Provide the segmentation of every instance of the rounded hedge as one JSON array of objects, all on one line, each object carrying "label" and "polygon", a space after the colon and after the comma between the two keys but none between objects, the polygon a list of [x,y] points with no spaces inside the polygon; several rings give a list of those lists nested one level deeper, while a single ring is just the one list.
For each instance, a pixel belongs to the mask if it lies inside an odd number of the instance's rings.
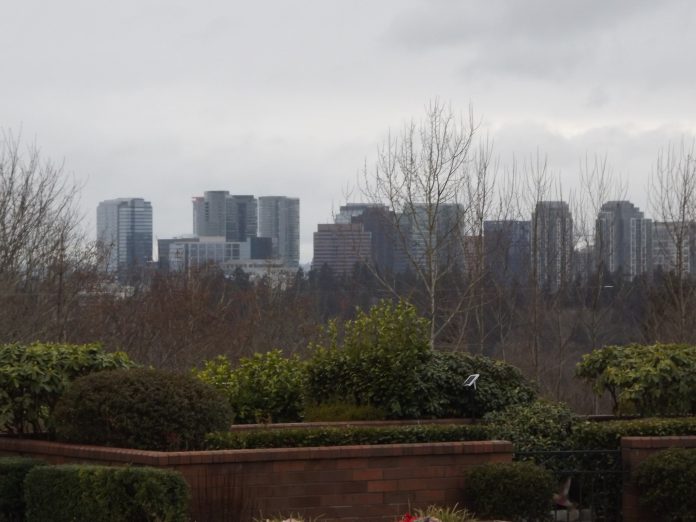
[{"label": "rounded hedge", "polygon": [[640,492],[641,504],[647,508],[655,515],[665,520],[696,521],[696,497],[694,493],[694,484],[696,484],[696,449],[673,448],[652,455],[638,465],[636,480]]},{"label": "rounded hedge", "polygon": [[548,521],[552,506],[552,497],[555,484],[550,472],[539,466],[529,462],[483,464],[469,471],[466,477],[466,493],[469,508],[473,510],[479,518],[497,518],[514,521]]},{"label": "rounded hedge", "polygon": [[60,400],[55,410],[56,433],[59,440],[76,443],[93,444],[151,450],[188,450],[202,447],[206,434],[215,431],[226,430],[229,426],[232,416],[228,402],[214,387],[188,375],[149,369],[131,369],[95,373],[75,380]]}]

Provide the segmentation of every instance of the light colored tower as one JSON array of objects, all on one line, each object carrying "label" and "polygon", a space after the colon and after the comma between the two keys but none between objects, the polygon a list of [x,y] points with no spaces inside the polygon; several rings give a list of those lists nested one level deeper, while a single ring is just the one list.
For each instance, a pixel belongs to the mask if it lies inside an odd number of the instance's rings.
[{"label": "light colored tower", "polygon": [[99,202],[97,209],[97,241],[106,257],[106,269],[110,272],[118,272],[125,275],[133,272],[134,269],[142,268],[152,260],[153,229],[152,208],[151,203],[141,198],[121,198]]},{"label": "light colored tower", "polygon": [[295,268],[299,267],[300,221],[300,202],[298,198],[290,198],[283,196],[266,196],[258,198],[258,237],[271,237],[273,241],[273,253],[275,258],[282,259],[285,265],[290,268]]}]

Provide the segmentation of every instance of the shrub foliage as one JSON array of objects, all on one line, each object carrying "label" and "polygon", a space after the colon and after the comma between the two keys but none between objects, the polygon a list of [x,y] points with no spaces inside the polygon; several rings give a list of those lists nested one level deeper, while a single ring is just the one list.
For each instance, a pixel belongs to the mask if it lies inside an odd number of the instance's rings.
[{"label": "shrub foliage", "polygon": [[424,402],[428,399],[420,370],[428,360],[430,351],[428,340],[429,327],[427,320],[419,317],[414,307],[402,302],[395,305],[385,300],[366,313],[359,310],[356,319],[345,323],[342,339],[334,323],[327,330],[327,342],[313,347],[313,353],[307,368],[308,402],[345,402],[360,405],[370,405],[384,410],[391,418],[418,417],[423,416]]},{"label": "shrub foliage", "polygon": [[640,463],[637,469],[636,481],[641,495],[641,504],[648,508],[657,519],[667,521],[696,522],[696,497],[694,493],[694,484],[696,484],[696,449],[672,448],[653,455]]},{"label": "shrub foliage", "polygon": [[570,443],[574,449],[604,449],[611,450],[620,448],[621,437],[628,436],[691,436],[696,435],[696,417],[686,417],[684,418],[653,418],[626,420],[618,420],[602,422],[580,422],[575,425]]},{"label": "shrub foliage", "polygon": [[555,403],[539,400],[527,405],[513,405],[501,411],[487,414],[484,419],[489,423],[492,435],[496,438],[513,442],[517,451],[532,451],[568,449],[569,439],[577,419],[568,407],[560,403]]},{"label": "shrub foliage", "polygon": [[24,500],[24,480],[28,472],[36,466],[45,464],[44,462],[35,459],[22,457],[5,457],[0,459],[0,520],[7,522],[21,522],[24,518],[25,507]]},{"label": "shrub foliage", "polygon": [[303,364],[296,356],[285,358],[278,349],[264,354],[257,353],[250,358],[243,358],[235,369],[227,357],[221,356],[205,363],[203,369],[193,372],[198,378],[217,387],[229,400],[234,416],[235,423],[280,422],[302,421],[304,377]]},{"label": "shrub foliage", "polygon": [[190,376],[149,369],[132,369],[96,373],[76,380],[58,403],[55,414],[57,435],[61,441],[154,450],[173,450],[196,449],[201,446],[207,433],[228,428],[231,414],[226,400],[213,387]]},{"label": "shrub foliage", "polygon": [[28,345],[13,344],[0,346],[0,431],[7,431],[14,434],[23,434],[31,431],[40,432],[50,427],[49,420],[56,403],[71,381],[83,375],[102,370],[133,367],[134,365],[124,353],[105,353],[99,345],[41,344]]},{"label": "shrub foliage", "polygon": [[34,467],[27,475],[25,483],[27,514],[27,520],[60,522],[109,520],[109,522],[183,522],[188,520],[187,514],[189,497],[188,485],[178,472],[142,467],[113,467],[78,465]]},{"label": "shrub foliage", "polygon": [[539,466],[528,462],[515,462],[513,463],[503,463],[485,464],[474,468],[466,475],[466,492],[469,507],[481,518],[497,518],[518,522],[545,521],[550,519],[551,501],[555,484],[551,473]]},{"label": "shrub foliage", "polygon": [[596,350],[584,356],[577,368],[577,376],[591,383],[596,394],[601,395],[608,391],[613,401],[615,412],[636,413],[643,415],[682,415],[696,412],[696,346],[659,344],[651,345],[640,345],[635,344],[624,346],[610,346]]},{"label": "shrub foliage", "polygon": [[[369,313],[360,312],[355,320],[346,323],[342,338],[335,325],[331,325],[327,332],[328,342],[314,346],[312,356],[307,365],[307,402],[312,403],[331,403],[340,402],[358,405],[370,405],[385,411],[388,418],[409,418],[463,416],[475,417],[514,404],[527,403],[535,397],[535,392],[517,369],[505,363],[480,356],[458,353],[444,353],[431,350],[429,346],[429,322],[418,316],[415,308],[402,302],[395,305],[385,301],[371,309]],[[478,391],[463,386],[464,380],[473,373],[479,373]]]}]

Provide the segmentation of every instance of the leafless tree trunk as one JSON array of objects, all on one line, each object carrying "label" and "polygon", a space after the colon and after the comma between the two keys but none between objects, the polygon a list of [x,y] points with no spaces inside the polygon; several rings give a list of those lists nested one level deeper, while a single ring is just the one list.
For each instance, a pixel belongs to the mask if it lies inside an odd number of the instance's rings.
[{"label": "leafless tree trunk", "polygon": [[62,339],[76,294],[84,287],[71,286],[79,279],[83,281],[85,270],[92,260],[90,251],[85,246],[80,228],[80,217],[76,211],[80,187],[63,173],[62,168],[42,159],[36,146],[23,147],[17,138],[6,132],[0,140],[0,298],[4,302],[0,309],[0,325],[3,341],[35,340],[46,337],[56,340]]},{"label": "leafless tree trunk", "polygon": [[[374,171],[365,170],[359,190],[370,201],[388,205],[395,212],[394,225],[397,248],[423,289],[423,304],[431,321],[430,342],[432,348],[452,321],[460,315],[471,299],[471,290],[481,276],[474,271],[473,278],[469,278],[465,288],[458,288],[455,296],[450,292],[450,303],[441,299],[445,292],[444,284],[457,269],[462,270],[467,252],[481,236],[482,223],[492,196],[495,175],[490,170],[491,150],[487,144],[476,148],[474,141],[477,129],[472,112],[465,118],[459,117],[447,106],[437,100],[427,105],[425,117],[419,122],[412,121],[406,125],[398,137],[389,136],[379,149]],[[393,289],[390,281],[380,277],[382,283]]]},{"label": "leafless tree trunk", "polygon": [[696,302],[696,287],[690,277],[695,273],[696,252],[692,252],[696,246],[696,154],[693,143],[689,146],[682,144],[678,151],[673,146],[659,155],[653,174],[649,191],[651,208],[658,221],[654,222],[653,249],[655,261],[662,273],[659,289],[664,294],[662,305],[664,309],[661,315],[663,323],[657,341],[693,342],[695,337],[693,332],[696,320],[694,309]]}]

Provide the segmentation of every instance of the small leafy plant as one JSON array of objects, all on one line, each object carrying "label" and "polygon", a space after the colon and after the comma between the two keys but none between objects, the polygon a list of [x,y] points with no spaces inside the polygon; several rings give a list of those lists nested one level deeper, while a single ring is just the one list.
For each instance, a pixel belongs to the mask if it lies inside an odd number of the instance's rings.
[{"label": "small leafy plant", "polygon": [[234,414],[234,422],[243,424],[264,422],[294,422],[302,420],[303,412],[304,365],[297,356],[285,357],[279,349],[264,353],[256,353],[250,358],[242,358],[236,368],[227,357],[221,356],[205,363],[202,370],[194,370],[194,374],[202,381],[213,385],[227,397]]}]

